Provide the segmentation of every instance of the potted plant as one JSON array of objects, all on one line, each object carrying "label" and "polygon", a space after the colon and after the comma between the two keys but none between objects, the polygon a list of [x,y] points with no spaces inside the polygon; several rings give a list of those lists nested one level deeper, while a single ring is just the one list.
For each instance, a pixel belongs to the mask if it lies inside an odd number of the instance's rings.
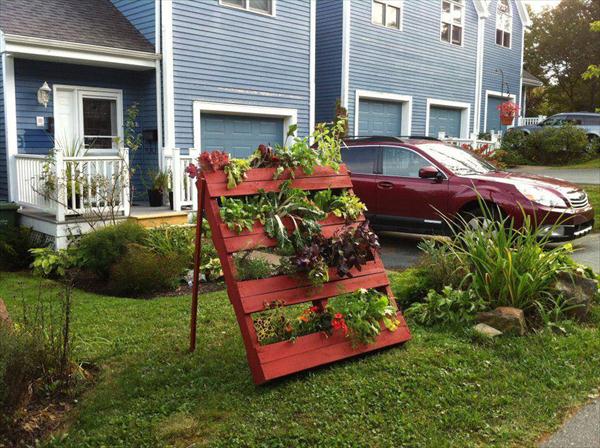
[{"label": "potted plant", "polygon": [[163,198],[165,190],[167,190],[169,185],[169,173],[166,171],[157,170],[155,171],[150,171],[147,177],[148,177],[149,182],[146,186],[147,190],[149,203],[150,207],[159,207],[163,206]]},{"label": "potted plant", "polygon": [[515,118],[519,110],[519,106],[515,103],[511,101],[507,101],[502,103],[497,107],[500,112],[500,117],[502,125],[512,125]]}]

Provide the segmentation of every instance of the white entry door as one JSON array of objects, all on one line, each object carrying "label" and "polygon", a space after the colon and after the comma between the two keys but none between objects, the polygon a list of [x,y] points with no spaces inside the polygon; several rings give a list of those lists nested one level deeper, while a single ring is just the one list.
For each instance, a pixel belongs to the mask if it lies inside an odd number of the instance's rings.
[{"label": "white entry door", "polygon": [[70,86],[55,86],[54,93],[55,146],[63,149],[71,155],[75,153],[102,154],[106,155],[115,154],[117,149],[116,138],[123,139],[123,117],[122,94],[121,90],[83,88]]}]

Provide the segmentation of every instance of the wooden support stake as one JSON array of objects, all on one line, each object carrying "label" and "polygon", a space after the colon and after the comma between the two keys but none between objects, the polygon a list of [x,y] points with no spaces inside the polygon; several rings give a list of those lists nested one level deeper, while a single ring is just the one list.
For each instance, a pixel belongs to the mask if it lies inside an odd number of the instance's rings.
[{"label": "wooden support stake", "polygon": [[201,174],[200,174],[196,181],[196,186],[198,190],[198,206],[196,228],[193,281],[190,328],[190,342],[189,351],[194,352],[196,348],[197,318],[200,275],[201,251],[202,228],[204,205],[204,198],[206,189],[204,185],[205,181]]}]

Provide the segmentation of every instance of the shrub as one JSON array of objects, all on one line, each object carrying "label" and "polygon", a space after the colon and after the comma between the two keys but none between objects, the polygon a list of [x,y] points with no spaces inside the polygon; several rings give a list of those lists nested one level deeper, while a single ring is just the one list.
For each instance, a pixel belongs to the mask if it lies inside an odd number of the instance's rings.
[{"label": "shrub", "polygon": [[40,239],[35,237],[32,229],[23,227],[7,227],[0,230],[0,270],[11,270],[26,269],[34,259],[29,249],[43,247],[43,243]]},{"label": "shrub", "polygon": [[501,159],[504,164],[508,166],[512,166],[521,165],[529,163],[528,159],[524,156],[527,139],[527,134],[519,130],[506,132],[502,139],[500,149],[503,153]]},{"label": "shrub", "polygon": [[189,267],[193,267],[195,239],[194,229],[189,227],[173,226],[162,226],[157,228],[149,229],[144,239],[143,244],[159,255],[166,256],[176,254],[182,257],[186,262]]},{"label": "shrub", "polygon": [[433,288],[432,280],[426,268],[420,267],[409,268],[401,272],[392,275],[392,286],[396,301],[400,307],[405,308],[418,301],[422,301],[432,287]]},{"label": "shrub", "polygon": [[558,165],[576,162],[585,159],[590,156],[588,138],[585,132],[571,124],[567,124],[559,128],[553,127],[544,127],[541,131],[533,132],[526,138],[526,142],[522,155],[529,160],[539,164]]},{"label": "shrub", "polygon": [[82,267],[91,270],[99,276],[106,279],[110,274],[112,265],[124,254],[128,245],[132,243],[143,244],[146,236],[147,232],[142,226],[132,221],[126,221],[119,224],[105,227],[85,235],[78,241],[77,251],[80,258]]},{"label": "shrub", "polygon": [[454,289],[447,285],[440,293],[430,290],[424,302],[420,303],[416,303],[406,310],[406,315],[412,318],[419,323],[424,325],[445,324],[454,325],[467,323],[472,320],[477,312],[482,311],[486,309],[486,303],[482,298],[478,298],[472,290],[467,291]]},{"label": "shrub", "polygon": [[178,254],[174,253],[160,255],[150,249],[139,244],[132,243],[126,246],[125,254],[111,267],[109,286],[111,292],[118,295],[131,295],[136,296],[161,291],[174,289],[180,281],[186,265],[186,260]]}]

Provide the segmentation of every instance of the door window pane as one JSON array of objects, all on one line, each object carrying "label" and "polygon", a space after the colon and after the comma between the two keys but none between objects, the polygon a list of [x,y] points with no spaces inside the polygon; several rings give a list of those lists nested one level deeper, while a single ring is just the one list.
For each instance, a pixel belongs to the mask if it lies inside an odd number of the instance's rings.
[{"label": "door window pane", "polygon": [[352,173],[373,174],[375,163],[377,156],[377,151],[378,147],[352,147],[342,150],[342,159]]},{"label": "door window pane", "polygon": [[402,148],[395,148],[387,147],[383,149],[383,160],[382,164],[383,171],[383,175],[392,176],[418,178],[419,169],[432,164],[425,159],[412,151]]},{"label": "door window pane", "polygon": [[462,43],[462,29],[461,27],[453,26],[452,29],[452,43],[454,44],[461,45]]},{"label": "door window pane", "polygon": [[84,141],[87,147],[96,148],[112,148],[114,138],[118,136],[117,123],[117,104],[116,100],[101,99],[93,98],[83,98],[83,115]]}]

